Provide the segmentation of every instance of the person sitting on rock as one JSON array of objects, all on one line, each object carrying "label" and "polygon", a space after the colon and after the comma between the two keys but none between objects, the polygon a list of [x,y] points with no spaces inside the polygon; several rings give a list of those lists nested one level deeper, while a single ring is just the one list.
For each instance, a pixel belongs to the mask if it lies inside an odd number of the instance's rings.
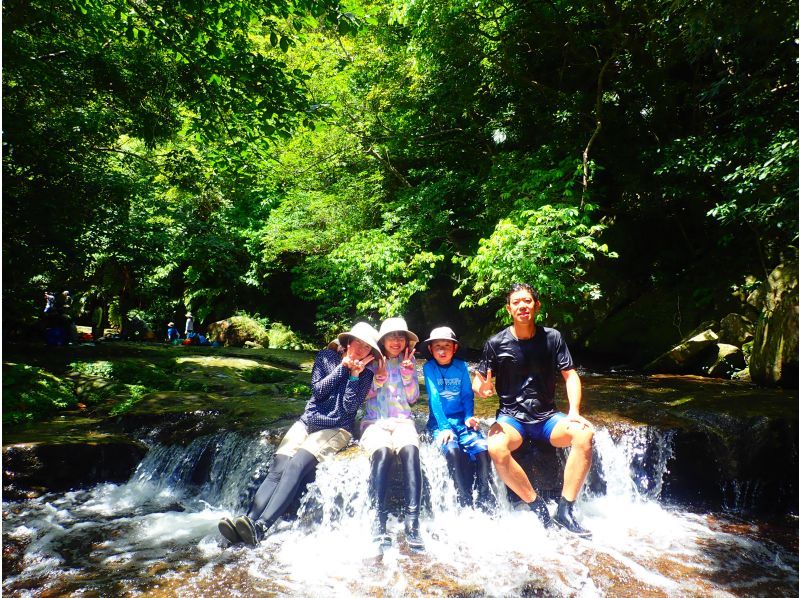
[{"label": "person sitting on rock", "polygon": [[491,490],[491,467],[486,436],[481,432],[479,422],[474,416],[474,394],[467,365],[464,361],[455,357],[459,342],[452,329],[446,326],[434,329],[423,343],[433,358],[425,363],[423,371],[429,402],[428,430],[446,458],[448,469],[455,482],[460,504],[464,506],[473,506],[473,486],[477,485],[478,507],[487,512],[493,510],[496,503]]},{"label": "person sitting on rock", "polygon": [[223,518],[218,525],[219,532],[232,544],[244,543],[255,547],[266,535],[270,529],[287,510],[302,491],[305,481],[316,469],[319,462],[332,457],[348,445],[352,437],[352,430],[357,411],[364,401],[373,382],[373,371],[367,367],[373,360],[382,356],[377,343],[377,331],[366,322],[358,322],[349,332],[341,333],[337,338],[345,349],[343,356],[333,349],[323,349],[317,354],[312,371],[312,396],[299,420],[285,434],[270,465],[268,475],[257,491],[246,514],[235,519]]},{"label": "person sitting on rock", "polygon": [[364,417],[361,423],[362,434],[360,444],[370,456],[371,469],[369,490],[372,503],[377,512],[373,531],[374,539],[382,549],[391,545],[391,539],[386,530],[388,516],[387,493],[393,463],[396,457],[400,463],[403,475],[404,511],[404,524],[406,541],[411,550],[424,550],[424,544],[419,533],[419,520],[422,486],[422,478],[419,451],[419,439],[411,408],[420,395],[413,348],[419,339],[413,332],[409,331],[406,322],[402,317],[387,318],[381,325],[378,341],[385,357],[380,360],[376,370],[373,383],[366,400]]},{"label": "person sitting on rock", "polygon": [[[580,415],[582,392],[581,382],[566,343],[558,330],[536,325],[536,318],[541,308],[538,292],[526,283],[514,283],[507,292],[506,307],[513,324],[493,336],[485,343],[482,356],[473,380],[473,389],[478,396],[486,398],[497,394],[499,401],[496,422],[491,426],[488,436],[489,453],[500,478],[537,516],[546,528],[553,523],[579,536],[590,537],[591,532],[582,527],[574,516],[573,507],[591,466],[594,426]],[[543,499],[535,491],[526,473],[511,454],[528,438],[545,441],[558,448],[571,447],[564,470],[564,482],[555,517],[551,516]],[[568,414],[560,413],[555,408],[555,384],[559,376],[564,380],[569,407]]]}]

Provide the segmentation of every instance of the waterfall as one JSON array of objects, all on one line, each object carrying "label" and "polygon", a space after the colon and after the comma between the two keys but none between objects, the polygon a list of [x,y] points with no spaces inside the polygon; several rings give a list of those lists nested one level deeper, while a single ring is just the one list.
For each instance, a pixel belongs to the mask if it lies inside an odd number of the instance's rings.
[{"label": "waterfall", "polygon": [[373,514],[368,499],[369,459],[357,446],[320,464],[295,517],[280,521],[257,548],[228,547],[215,528],[220,517],[241,514],[265,475],[279,436],[265,432],[255,437],[225,431],[197,439],[185,446],[154,446],[126,485],[102,484],[86,490],[50,495],[4,507],[4,551],[20,551],[19,570],[11,570],[3,582],[4,594],[23,596],[79,594],[146,594],[160,588],[165,595],[349,595],[601,596],[609,594],[733,594],[794,595],[797,583],[797,554],[760,534],[759,527],[728,522],[719,516],[691,514],[661,504],[662,484],[672,452],[673,434],[649,427],[620,425],[596,430],[593,473],[602,483],[582,493],[576,512],[595,537],[588,542],[556,529],[545,530],[530,511],[512,509],[502,482],[494,480],[500,511],[492,516],[475,509],[459,508],[455,487],[439,449],[424,441],[420,451],[424,481],[421,533],[427,547],[423,554],[410,553],[405,544],[400,499],[393,504],[387,528],[393,545],[381,552],[370,539]]}]

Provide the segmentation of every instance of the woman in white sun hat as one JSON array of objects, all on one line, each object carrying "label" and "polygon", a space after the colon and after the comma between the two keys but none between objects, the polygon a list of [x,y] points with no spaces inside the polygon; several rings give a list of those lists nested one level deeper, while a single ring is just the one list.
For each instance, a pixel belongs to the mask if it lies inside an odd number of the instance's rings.
[{"label": "woman in white sun hat", "polygon": [[419,439],[411,408],[420,396],[414,354],[414,346],[419,340],[416,334],[408,330],[406,322],[402,317],[387,318],[381,325],[377,339],[384,356],[378,363],[372,385],[367,395],[365,415],[361,424],[362,435],[360,443],[371,457],[370,496],[377,513],[374,532],[376,541],[383,547],[391,546],[391,539],[386,532],[388,513],[386,498],[392,464],[396,454],[403,471],[405,513],[404,518],[406,540],[409,547],[415,550],[422,550],[424,546],[419,534],[419,514],[421,498],[422,480],[419,453]]},{"label": "woman in white sun hat", "polygon": [[265,536],[273,525],[287,510],[298,493],[302,493],[304,482],[315,470],[319,462],[333,456],[349,444],[356,415],[372,384],[374,369],[366,367],[375,359],[382,357],[377,341],[377,331],[366,322],[358,322],[350,331],[338,334],[338,341],[344,348],[343,354],[328,348],[318,352],[312,371],[312,395],[302,416],[286,433],[270,465],[268,475],[255,494],[247,514],[233,521],[229,518],[223,518],[218,525],[220,533],[233,544],[244,543],[254,546]]}]

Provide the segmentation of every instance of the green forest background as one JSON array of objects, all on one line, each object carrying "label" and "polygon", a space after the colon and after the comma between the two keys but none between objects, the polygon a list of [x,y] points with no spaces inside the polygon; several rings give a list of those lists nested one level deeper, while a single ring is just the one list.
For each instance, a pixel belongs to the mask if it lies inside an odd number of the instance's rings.
[{"label": "green forest background", "polygon": [[[166,323],[192,309],[199,327],[240,312],[285,325],[317,344],[354,321],[405,314],[419,335],[447,322],[474,348],[498,326],[504,287],[523,279],[542,290],[546,324],[567,327],[578,351],[634,362],[661,352],[704,319],[742,310],[746,299],[778,265],[797,262],[797,6],[786,1],[694,0],[657,1],[389,0],[340,2],[321,0],[129,0],[7,0],[3,6],[3,340],[30,337],[42,313],[44,290],[70,290],[86,309],[99,302],[125,327],[131,319],[144,321],[161,336]],[[638,305],[647,318],[626,323],[618,317]]]}]

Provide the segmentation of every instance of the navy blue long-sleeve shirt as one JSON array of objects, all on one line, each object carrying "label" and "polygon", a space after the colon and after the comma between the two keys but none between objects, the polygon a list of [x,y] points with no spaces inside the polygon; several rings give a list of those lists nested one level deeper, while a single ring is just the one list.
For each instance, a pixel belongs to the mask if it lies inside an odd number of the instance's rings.
[{"label": "navy blue long-sleeve shirt", "polygon": [[342,365],[342,358],[335,350],[325,349],[318,353],[312,371],[312,397],[307,404],[301,419],[309,434],[324,429],[342,428],[352,432],[357,411],[363,402],[372,383],[373,373],[370,369],[363,370],[357,380],[350,380],[350,370]]}]

